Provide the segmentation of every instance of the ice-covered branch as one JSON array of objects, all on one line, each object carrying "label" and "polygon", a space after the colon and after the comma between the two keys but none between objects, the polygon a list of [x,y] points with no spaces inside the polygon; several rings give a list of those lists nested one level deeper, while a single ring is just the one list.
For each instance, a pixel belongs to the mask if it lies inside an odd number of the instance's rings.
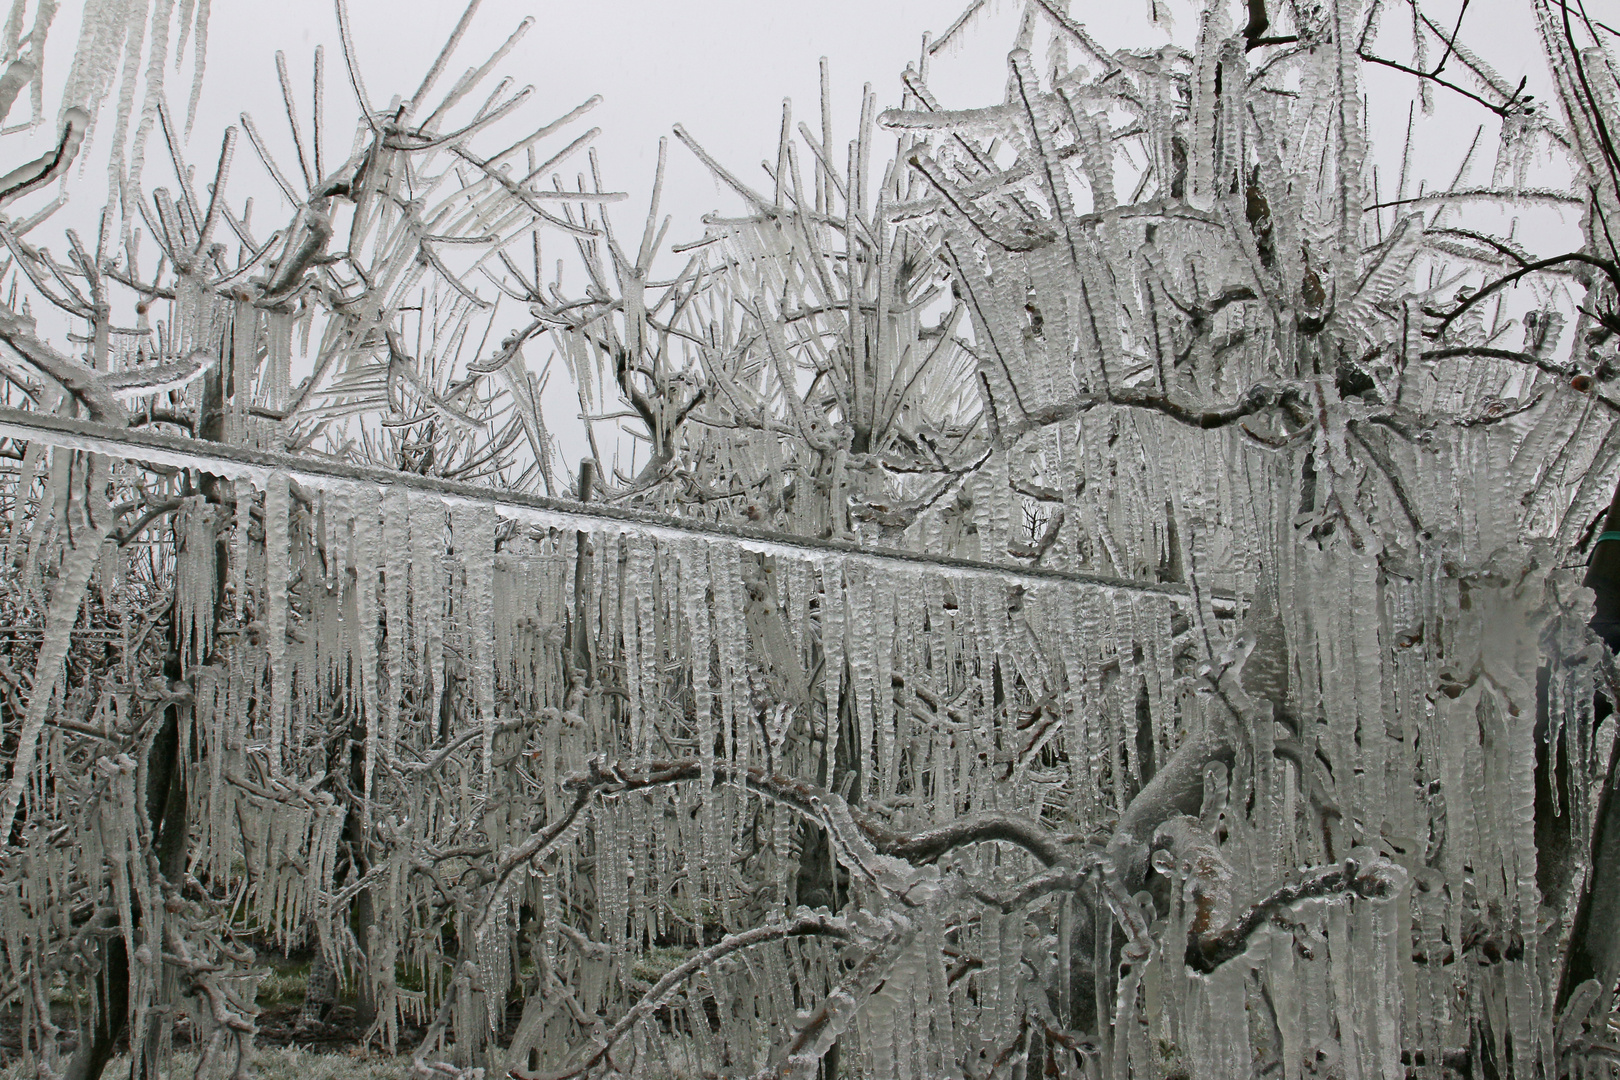
[{"label": "ice-covered branch", "polygon": [[127,413],[94,369],[62,354],[37,336],[30,322],[4,305],[0,305],[0,340],[25,361],[59,384],[84,404],[88,418],[97,423],[120,427],[127,423]]},{"label": "ice-covered branch", "polygon": [[1001,437],[1005,441],[1036,429],[1066,420],[1099,406],[1109,404],[1157,412],[1185,426],[1205,430],[1221,428],[1271,408],[1282,408],[1296,416],[1302,415],[1304,397],[1296,385],[1259,384],[1251,387],[1234,403],[1222,405],[1209,405],[1184,401],[1163,392],[1132,387],[1111,389],[1106,392],[1080,394],[1061,404],[1030,411],[1024,419],[1000,428]]},{"label": "ice-covered branch", "polygon": [[[857,828],[880,854],[919,864],[932,863],[957,848],[979,843],[1004,842],[1025,849],[1047,867],[1064,861],[1068,856],[1056,834],[1032,818],[1003,811],[980,811],[934,828],[912,833],[894,831],[852,805],[848,810]],[[599,791],[632,791],[703,778],[703,766],[698,758],[649,762],[643,770],[629,770],[599,758],[592,761],[588,772],[576,774],[565,781],[566,789],[587,795]],[[712,767],[716,782],[735,784],[820,822],[824,806],[844,803],[836,794],[800,779],[768,774],[756,765],[740,771],[717,761]]]},{"label": "ice-covered branch", "polygon": [[1096,858],[1088,858],[1077,864],[1068,864],[1052,867],[1022,883],[1010,892],[1002,893],[970,884],[966,890],[975,900],[1008,914],[1054,892],[1074,892],[1082,886],[1089,875],[1095,870]]},{"label": "ice-covered branch", "polygon": [[1247,950],[1250,937],[1288,906],[1303,900],[1347,893],[1367,899],[1386,900],[1393,898],[1404,884],[1405,870],[1381,858],[1362,863],[1353,858],[1346,858],[1342,864],[1310,871],[1299,880],[1281,886],[1251,906],[1240,916],[1220,929],[1192,936],[1187,945],[1186,963],[1195,970],[1208,973]]},{"label": "ice-covered branch", "polygon": [[[847,920],[825,913],[802,910],[786,922],[769,924],[726,936],[716,943],[693,953],[661,978],[605,1032],[595,1038],[595,1049],[576,1054],[574,1063],[562,1069],[540,1073],[513,1068],[510,1075],[519,1080],[568,1080],[585,1075],[606,1058],[615,1044],[631,1031],[636,1024],[666,1004],[683,983],[694,974],[735,952],[757,945],[792,937],[829,937],[844,940],[857,936]],[[520,1053],[522,1048],[512,1047],[510,1054]]]},{"label": "ice-covered branch", "polygon": [[1573,262],[1600,269],[1613,287],[1620,291],[1620,264],[1582,252],[1572,252],[1529,263],[1492,281],[1445,313],[1438,313],[1441,322],[1432,330],[1424,332],[1432,338],[1441,338],[1453,322],[1483,300],[1529,275]]},{"label": "ice-covered branch", "polygon": [[1107,847],[1129,893],[1134,893],[1146,878],[1148,845],[1160,824],[1176,814],[1197,814],[1203,801],[1206,765],[1215,760],[1230,765],[1235,751],[1229,740],[1212,730],[1188,737],[1165,764],[1131,801],[1121,815]]},{"label": "ice-covered branch", "polygon": [[0,206],[32,191],[37,190],[62,174],[75,157],[88,129],[90,116],[83,108],[71,107],[63,115],[63,127],[57,145],[43,156],[0,177]]}]

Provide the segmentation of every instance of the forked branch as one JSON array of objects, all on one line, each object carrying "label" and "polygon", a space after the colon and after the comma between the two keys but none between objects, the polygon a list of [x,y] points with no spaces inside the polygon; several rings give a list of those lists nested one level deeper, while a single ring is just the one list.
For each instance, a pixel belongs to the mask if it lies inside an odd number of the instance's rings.
[{"label": "forked branch", "polygon": [[1189,938],[1185,962],[1193,969],[1207,974],[1246,951],[1252,935],[1287,907],[1303,900],[1347,893],[1367,899],[1388,900],[1400,892],[1405,873],[1398,867],[1381,859],[1360,865],[1354,858],[1346,858],[1342,864],[1313,870],[1297,881],[1280,886],[1221,929]]}]

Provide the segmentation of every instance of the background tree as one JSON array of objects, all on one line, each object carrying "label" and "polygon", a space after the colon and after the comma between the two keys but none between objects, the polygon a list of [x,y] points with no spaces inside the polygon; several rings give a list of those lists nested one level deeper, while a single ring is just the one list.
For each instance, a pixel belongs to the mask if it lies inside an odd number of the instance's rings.
[{"label": "background tree", "polygon": [[[7,587],[24,645],[10,648],[14,758],[3,810],[13,845],[5,915],[15,933],[6,959],[42,1069],[95,1078],[126,1034],[138,1074],[155,1075],[182,997],[199,1001],[193,1034],[204,1041],[199,1076],[227,1055],[238,1075],[248,1068],[254,1013],[249,936],[296,946],[310,928],[321,956],[368,971],[370,894],[358,894],[351,934],[322,898],[369,867],[364,805],[378,723],[376,647],[316,704],[323,721],[303,728],[289,788],[285,760],[225,766],[229,714],[245,719],[252,688],[215,716],[197,695],[226,690],[243,653],[285,655],[286,611],[264,623],[264,529],[308,542],[309,567],[268,587],[298,615],[343,617],[340,541],[310,528],[323,519],[321,496],[298,490],[271,523],[253,490],[205,469],[130,462],[15,440]],[[128,430],[174,431],[220,443],[302,451],[325,440],[339,460],[372,460],[423,475],[496,480],[509,490],[549,483],[550,446],[528,378],[506,370],[533,327],[486,351],[488,300],[468,283],[496,252],[548,222],[579,232],[547,211],[531,182],[561,158],[539,165],[534,146],[595,100],[492,155],[474,150],[486,129],[524,104],[531,92],[502,86],[480,105],[469,98],[516,40],[432,99],[466,18],[414,95],[378,112],[367,100],[339,7],[349,85],[360,110],[352,154],[334,163],[324,119],[324,56],[316,50],[312,114],[303,124],[284,57],[276,56],[297,168],[290,181],[249,116],[242,125],[269,177],[296,208],[290,222],[260,240],[251,223],[252,199],[236,214],[227,194],[239,129],[226,131],[206,199],[199,198],[160,88],[171,11],[152,26],[152,70],[128,168],[119,153],[132,115],[132,81],[125,79],[114,138],[114,189],[125,201],[105,211],[93,249],[69,229],[66,263],[23,237],[62,202],[2,230],[14,284],[0,319],[10,402]],[[94,111],[109,82],[87,83],[95,57],[127,46],[137,67],[147,27],[90,6],[68,92]],[[85,134],[91,112],[67,107],[59,147],[6,179],[8,200],[34,192],[67,169]],[[65,979],[89,992],[90,1010],[71,1060],[59,1064],[50,1000]],[[81,328],[82,357],[66,356],[36,335],[28,299],[48,301]],[[8,108],[42,56],[47,15],[22,42],[12,24]],[[149,129],[160,134],[178,186],[139,194],[141,147]],[[236,783],[275,823],[256,831],[220,786]],[[189,3],[178,14],[181,38],[207,29]],[[244,909],[238,868],[243,858],[257,898]],[[142,237],[156,241],[156,269],[141,269]],[[361,979],[362,1009],[372,1008],[375,979]],[[294,350],[313,370],[294,384]],[[318,567],[332,576],[318,584],[301,571]],[[508,175],[526,156],[531,176]]]}]

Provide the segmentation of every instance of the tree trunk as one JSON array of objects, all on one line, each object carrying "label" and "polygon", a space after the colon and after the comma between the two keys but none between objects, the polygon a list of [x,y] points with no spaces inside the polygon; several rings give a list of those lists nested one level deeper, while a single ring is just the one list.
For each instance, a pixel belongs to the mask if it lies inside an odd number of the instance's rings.
[{"label": "tree trunk", "polygon": [[[184,872],[187,819],[182,767],[178,761],[180,706],[167,706],[162,724],[152,743],[146,766],[145,808],[161,870],[167,878]],[[129,959],[123,935],[101,939],[101,977],[95,982],[94,1020],[87,1032],[81,1031],[80,1043],[63,1076],[63,1080],[98,1080],[125,1032],[129,1010]],[[179,677],[179,661],[173,653],[164,667],[169,678]],[[156,1075],[144,1059],[131,1070],[135,1077]],[[132,907],[132,916],[138,927],[141,909]]]},{"label": "tree trunk", "polygon": [[[185,786],[185,763],[180,757],[180,724],[192,722],[188,708],[173,704],[165,708],[162,724],[151,745],[145,765],[145,810],[161,877],[168,883],[182,882],[188,864],[189,802]],[[123,936],[107,938],[101,948],[102,976],[96,983],[95,1021],[69,1064],[63,1080],[98,1080],[126,1029],[130,1005],[128,993],[129,960]],[[220,440],[224,432],[224,364],[220,364],[206,377],[197,434],[202,439]],[[150,1019],[144,1055],[131,1067],[134,1080],[156,1078],[159,1036],[171,1017],[162,1013]],[[170,653],[164,664],[164,677],[171,682],[181,679],[184,673],[179,652],[181,638],[177,607],[170,607]],[[214,601],[216,608],[224,602],[230,547],[222,537],[216,541],[216,575]],[[199,490],[211,504],[220,504],[220,478],[204,473],[199,478]],[[166,970],[161,980],[159,1004],[169,1004],[175,999],[178,983]],[[132,909],[132,917],[139,925],[140,909]]]},{"label": "tree trunk", "polygon": [[94,1019],[85,1028],[81,1028],[78,1047],[62,1075],[63,1080],[97,1080],[101,1075],[127,1023],[129,963],[125,941],[121,935],[106,939],[101,951],[102,968],[94,984]]},{"label": "tree trunk", "polygon": [[308,932],[314,939],[314,952],[306,977],[306,990],[298,1021],[299,1028],[321,1024],[336,1001],[336,979],[334,967],[321,944],[319,930],[313,929],[313,918]]},{"label": "tree trunk", "polygon": [[[1598,979],[1602,990],[1596,1012],[1606,1016],[1610,995],[1620,974],[1620,799],[1615,796],[1616,769],[1620,764],[1620,742],[1611,758],[1594,825],[1589,873],[1578,905],[1555,1005],[1562,1010],[1574,989],[1589,979]],[[1620,539],[1596,542],[1584,583],[1594,591],[1594,613],[1590,625],[1612,651],[1620,647]],[[1603,523],[1604,533],[1620,530],[1620,486]]]},{"label": "tree trunk", "polygon": [[[153,844],[163,882],[175,883],[183,880],[187,864],[189,823],[187,794],[185,790],[185,762],[180,759],[180,723],[191,721],[189,715],[181,717],[184,707],[171,704],[165,711],[164,725],[153,743],[148,775],[148,812],[153,822]],[[150,1016],[141,1059],[132,1066],[131,1076],[136,1080],[154,1080],[158,1077],[162,1034],[172,1028],[172,1014],[158,1013]],[[166,965],[159,977],[159,1004],[171,1005],[178,997],[178,978]],[[151,808],[161,802],[162,809],[156,817],[151,816]]]}]

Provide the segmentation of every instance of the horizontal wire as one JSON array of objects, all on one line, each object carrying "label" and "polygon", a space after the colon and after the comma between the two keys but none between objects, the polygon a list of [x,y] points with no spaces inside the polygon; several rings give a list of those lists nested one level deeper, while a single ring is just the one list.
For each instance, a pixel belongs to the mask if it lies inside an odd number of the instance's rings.
[{"label": "horizontal wire", "polygon": [[[535,524],[593,532],[631,532],[668,540],[689,536],[728,541],[753,552],[801,557],[836,556],[878,566],[935,569],[955,577],[995,577],[1005,580],[1078,585],[1191,600],[1194,592],[1185,584],[1152,582],[1031,566],[1002,565],[980,560],[863,546],[852,542],[793,535],[752,527],[695,520],[628,508],[588,504],[373,467],[200,440],[151,430],[121,429],[77,419],[0,407],[0,436],[96,453],[116,458],[198,470],[231,479],[245,479],[262,488],[273,473],[283,473],[310,487],[363,483],[436,495],[446,501],[489,505]],[[1233,594],[1212,591],[1207,594],[1221,609],[1232,610]]]}]

